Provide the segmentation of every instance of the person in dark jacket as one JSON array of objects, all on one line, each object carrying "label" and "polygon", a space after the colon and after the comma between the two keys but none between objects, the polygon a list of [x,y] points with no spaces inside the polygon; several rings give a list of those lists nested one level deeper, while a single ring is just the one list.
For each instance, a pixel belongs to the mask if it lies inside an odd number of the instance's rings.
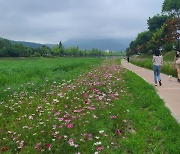
[{"label": "person in dark jacket", "polygon": [[129,56],[127,56],[127,60],[129,63]]}]

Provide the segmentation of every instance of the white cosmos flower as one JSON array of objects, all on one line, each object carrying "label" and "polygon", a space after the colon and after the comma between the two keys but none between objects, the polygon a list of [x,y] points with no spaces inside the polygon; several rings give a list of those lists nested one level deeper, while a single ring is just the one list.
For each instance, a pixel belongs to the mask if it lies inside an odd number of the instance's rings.
[{"label": "white cosmos flower", "polygon": [[60,101],[57,99],[53,99],[54,102],[58,103]]},{"label": "white cosmos flower", "polygon": [[102,130],[98,132],[101,134],[104,133],[104,130]]}]

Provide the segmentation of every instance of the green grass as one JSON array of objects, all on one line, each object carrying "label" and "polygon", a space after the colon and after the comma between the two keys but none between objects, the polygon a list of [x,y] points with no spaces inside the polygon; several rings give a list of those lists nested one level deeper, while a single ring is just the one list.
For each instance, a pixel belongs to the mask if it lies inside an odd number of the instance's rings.
[{"label": "green grass", "polygon": [[44,83],[49,85],[53,82],[64,82],[61,80],[71,80],[77,76],[78,75],[88,70],[94,65],[96,65],[100,63],[103,59],[97,58],[1,58],[0,61],[0,101],[3,97],[7,97],[8,94],[9,96],[9,92],[16,91],[21,91],[31,86],[33,83],[34,87]]},{"label": "green grass", "polygon": [[164,61],[169,62],[173,62],[174,60],[175,55],[175,51],[169,51],[171,52],[164,53],[163,56]]},{"label": "green grass", "polygon": [[[93,153],[97,152],[114,154],[119,153],[178,153],[180,145],[180,127],[171,115],[169,110],[165,106],[163,102],[156,93],[155,89],[138,76],[120,67],[120,60],[106,60],[100,65],[93,66],[94,63],[99,64],[101,60],[93,59],[94,60],[81,59],[77,59],[77,65],[79,61],[86,64],[82,67],[86,69],[82,75],[82,68],[75,72],[76,69],[69,69],[68,60],[64,59],[63,65],[68,66],[64,72],[64,78],[71,76],[71,80],[57,80],[55,72],[49,76],[54,82],[47,84],[45,80],[38,80],[36,88],[31,82],[23,91],[15,92],[9,92],[9,96],[0,103],[0,154],[4,151],[7,153],[87,153]],[[57,62],[51,65],[52,70],[57,66]],[[76,64],[76,59],[71,60]],[[48,59],[40,59],[45,60],[47,64]],[[59,63],[58,68],[62,68]]]},{"label": "green grass", "polygon": [[128,119],[132,122],[132,128],[136,130],[136,133],[129,135],[126,140],[122,141],[121,146],[122,144],[121,152],[125,151],[129,151],[135,153],[178,153],[180,145],[180,127],[175,120],[171,115],[170,111],[165,107],[163,100],[160,99],[155,90],[152,86],[148,84],[142,79],[138,76],[131,72],[127,71],[124,75],[128,92],[127,100],[126,107],[129,111]]},{"label": "green grass", "polygon": [[[171,51],[167,52],[162,52],[163,58],[164,61],[169,62],[173,62],[175,55],[175,51]],[[137,57],[140,59],[152,59],[152,55],[148,54],[142,54]]]}]

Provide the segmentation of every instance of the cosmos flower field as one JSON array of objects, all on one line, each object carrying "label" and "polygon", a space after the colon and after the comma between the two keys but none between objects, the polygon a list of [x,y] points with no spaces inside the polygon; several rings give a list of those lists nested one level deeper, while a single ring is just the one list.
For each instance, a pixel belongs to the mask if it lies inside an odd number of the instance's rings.
[{"label": "cosmos flower field", "polygon": [[[2,153],[72,153],[76,154],[85,153],[119,153],[123,152],[128,153],[141,151],[142,152],[149,152],[156,147],[155,144],[158,143],[156,140],[151,142],[151,134],[143,132],[144,140],[143,137],[139,137],[138,127],[133,120],[133,112],[138,112],[137,110],[132,108],[131,105],[137,101],[135,95],[129,91],[131,87],[126,84],[126,75],[127,71],[122,68],[120,64],[120,60],[116,60],[112,59],[108,60],[93,60],[87,64],[87,58],[73,64],[73,60],[71,58],[72,66],[76,63],[76,66],[80,67],[84,65],[87,65],[91,67],[80,68],[79,71],[72,72],[77,68],[70,69],[67,72],[65,61],[57,66],[63,65],[66,71],[54,72],[55,75],[63,76],[63,78],[57,77],[56,79],[52,77],[54,75],[49,76],[50,80],[48,80],[48,75],[45,73],[45,79],[40,79],[38,82],[34,83],[32,78],[30,82],[24,81],[24,85],[19,84],[18,90],[9,86],[5,88],[3,92],[9,95],[4,94],[0,102],[0,149]],[[157,150],[164,150],[165,146],[162,140],[162,145]],[[149,143],[137,143],[140,142],[144,142],[149,137]],[[70,73],[75,73],[75,76],[70,77]],[[173,120],[176,129],[178,130],[178,126]],[[133,140],[136,135],[137,139],[137,142]],[[156,131],[159,133],[162,131]],[[86,69],[86,71],[81,70]]]}]

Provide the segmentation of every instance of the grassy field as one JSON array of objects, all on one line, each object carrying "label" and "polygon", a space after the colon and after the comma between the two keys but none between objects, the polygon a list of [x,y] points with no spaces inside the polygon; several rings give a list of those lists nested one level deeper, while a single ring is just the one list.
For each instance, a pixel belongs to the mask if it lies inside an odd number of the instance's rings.
[{"label": "grassy field", "polygon": [[[171,76],[177,77],[177,72],[175,68],[174,62],[174,58],[175,54],[174,51],[172,52],[165,53],[161,54],[163,55],[163,62],[164,60],[163,66],[161,72],[168,75],[173,75]],[[137,57],[135,57],[130,59],[130,62],[138,66],[139,66],[150,69],[152,70],[153,68],[152,59],[152,55],[141,55]]]},{"label": "grassy field", "polygon": [[103,59],[97,58],[7,58],[1,58],[0,61],[0,100],[3,98],[7,98],[8,95],[14,91],[15,92],[19,92],[27,89],[31,90],[33,85],[34,89],[35,87],[40,88],[37,86],[44,84],[46,84],[46,88],[48,87],[47,85],[51,85],[51,83],[56,82],[65,82],[62,80],[71,80],[77,76],[77,75],[81,74],[89,69],[94,65],[96,65],[100,63]]},{"label": "grassy field", "polygon": [[[51,68],[47,74],[41,78],[37,79],[33,82],[34,78],[29,79],[27,85],[19,92],[9,91],[8,98],[4,98],[0,103],[0,144],[1,152],[10,153],[102,153],[178,153],[180,145],[180,127],[171,115],[168,109],[164,106],[164,102],[160,99],[153,87],[134,74],[120,67],[120,59],[105,60],[103,62],[99,59],[39,59],[40,70],[45,68]],[[60,68],[64,66],[64,70],[63,77],[59,77],[54,73],[50,73],[53,68]],[[23,71],[23,66],[27,68],[26,61],[33,65],[29,60],[25,59],[24,65],[19,65]],[[70,62],[74,66],[80,66],[73,69],[69,69]],[[28,81],[21,79],[24,85]],[[21,85],[21,81],[18,81],[17,85]],[[6,69],[13,65],[3,65],[8,66]],[[46,84],[47,80],[52,82]],[[11,82],[6,85],[11,86]],[[16,61],[17,64],[22,61]],[[37,86],[34,85],[36,82]],[[2,92],[7,93],[7,91]]]}]

